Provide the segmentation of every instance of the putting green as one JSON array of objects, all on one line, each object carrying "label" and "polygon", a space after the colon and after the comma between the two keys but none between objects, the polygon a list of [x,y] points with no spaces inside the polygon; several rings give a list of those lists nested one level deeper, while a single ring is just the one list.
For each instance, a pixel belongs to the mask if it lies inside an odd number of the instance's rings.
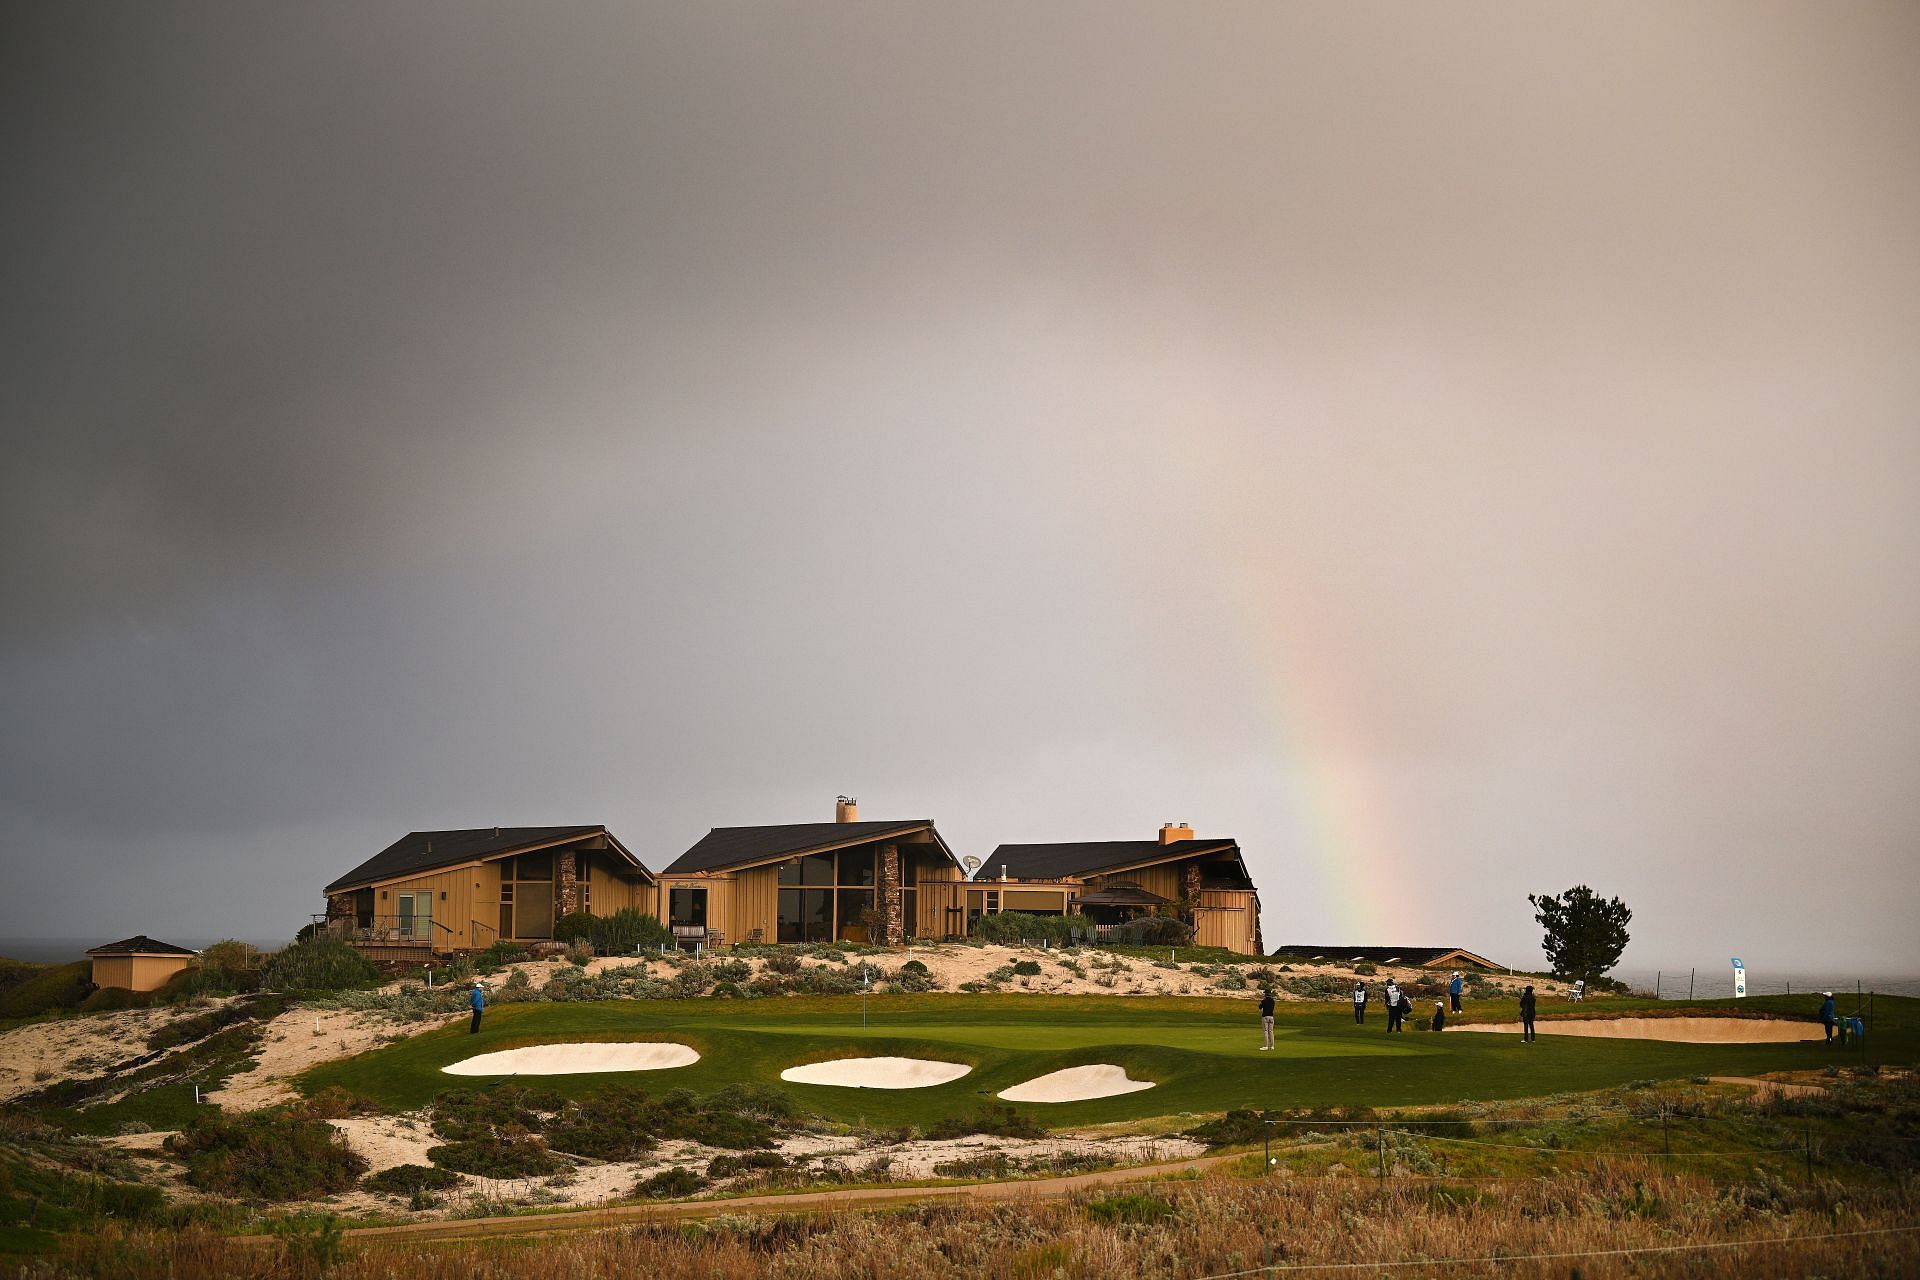
[{"label": "putting green", "polygon": [[[338,1085],[396,1110],[420,1107],[452,1083],[441,1068],[476,1053],[567,1041],[674,1041],[698,1051],[699,1062],[672,1072],[672,1079],[625,1073],[539,1077],[539,1087],[577,1097],[623,1082],[655,1091],[683,1087],[702,1093],[745,1082],[784,1089],[805,1107],[832,1118],[878,1125],[918,1124],[971,1114],[1019,1083],[1076,1065],[1113,1064],[1156,1088],[1119,1096],[1031,1108],[1041,1123],[1067,1126],[1242,1107],[1397,1106],[1535,1096],[1701,1074],[1750,1074],[1844,1061],[1824,1044],[1700,1044],[1552,1037],[1528,1045],[1515,1036],[1412,1032],[1388,1037],[1378,1018],[1358,1027],[1339,1004],[1282,1004],[1273,1052],[1262,1052],[1256,1010],[1247,1000],[943,994],[876,998],[867,1002],[865,1027],[859,997],[505,1004],[491,1008],[478,1036],[459,1024],[314,1069],[297,1081],[306,1090]],[[806,1063],[855,1055],[914,1057],[969,1063],[973,1070],[952,1083],[901,1091],[872,1091],[779,1082],[780,1071]],[[1882,1063],[1920,1062],[1920,1001],[1880,998],[1876,1030],[1859,1058]],[[1513,1017],[1514,1007],[1480,1002],[1470,1014]],[[1773,1001],[1747,1000],[1743,1009],[1761,1012]],[[1809,1012],[1784,999],[1776,1012]]]}]

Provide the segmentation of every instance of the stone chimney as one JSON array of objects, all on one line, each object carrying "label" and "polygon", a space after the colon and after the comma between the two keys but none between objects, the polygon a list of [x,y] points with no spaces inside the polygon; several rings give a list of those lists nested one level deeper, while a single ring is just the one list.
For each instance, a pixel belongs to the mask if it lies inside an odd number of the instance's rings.
[{"label": "stone chimney", "polygon": [[836,801],[836,813],[835,822],[840,823],[852,823],[858,821],[858,813],[857,800],[853,797],[845,795],[839,795]]},{"label": "stone chimney", "polygon": [[1191,840],[1195,838],[1194,831],[1190,825],[1183,821],[1178,823],[1164,823],[1159,831],[1159,841],[1163,846],[1179,841]]}]

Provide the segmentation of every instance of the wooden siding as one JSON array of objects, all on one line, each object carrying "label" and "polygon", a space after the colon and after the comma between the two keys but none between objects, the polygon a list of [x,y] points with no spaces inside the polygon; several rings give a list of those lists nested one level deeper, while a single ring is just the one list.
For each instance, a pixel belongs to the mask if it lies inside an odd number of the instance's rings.
[{"label": "wooden siding", "polygon": [[1195,945],[1221,947],[1243,954],[1257,954],[1258,913],[1257,894],[1251,891],[1231,890],[1202,890],[1195,911]]},{"label": "wooden siding", "polygon": [[138,992],[152,991],[162,986],[176,974],[189,967],[194,960],[191,956],[118,955],[93,957],[91,976],[96,987],[125,989]]},{"label": "wooden siding", "polygon": [[[403,893],[430,894],[430,919],[448,929],[433,927],[418,940],[436,950],[473,947],[471,924],[476,902],[476,881],[483,881],[482,870],[493,870],[495,888],[494,899],[497,905],[497,870],[482,864],[442,869],[431,873],[378,883],[374,887],[373,915],[378,919],[398,915],[398,895]],[[497,906],[486,923],[497,923]],[[479,946],[489,945],[493,938],[488,934]]]}]

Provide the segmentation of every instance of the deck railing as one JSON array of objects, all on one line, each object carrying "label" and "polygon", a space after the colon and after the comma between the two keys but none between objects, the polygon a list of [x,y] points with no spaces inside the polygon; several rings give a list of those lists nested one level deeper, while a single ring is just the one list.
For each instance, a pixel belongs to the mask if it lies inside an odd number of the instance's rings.
[{"label": "deck railing", "polygon": [[328,936],[355,945],[422,945],[441,950],[451,947],[453,932],[450,926],[426,916],[327,917],[321,914],[314,920]]}]

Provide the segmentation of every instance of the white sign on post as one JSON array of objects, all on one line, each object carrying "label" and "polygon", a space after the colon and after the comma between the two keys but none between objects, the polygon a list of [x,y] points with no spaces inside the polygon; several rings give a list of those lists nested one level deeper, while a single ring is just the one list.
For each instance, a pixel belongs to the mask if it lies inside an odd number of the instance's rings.
[{"label": "white sign on post", "polygon": [[1746,994],[1746,978],[1744,964],[1740,958],[1736,957],[1731,960],[1733,969],[1735,998],[1743,998]]}]

